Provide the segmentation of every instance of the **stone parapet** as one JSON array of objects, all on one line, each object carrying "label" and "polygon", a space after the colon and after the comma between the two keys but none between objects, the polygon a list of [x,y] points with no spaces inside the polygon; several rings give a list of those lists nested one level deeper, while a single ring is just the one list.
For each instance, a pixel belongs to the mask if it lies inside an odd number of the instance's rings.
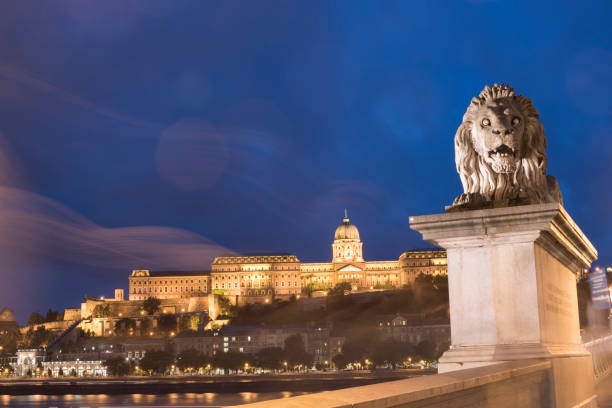
[{"label": "stone parapet", "polygon": [[366,408],[381,408],[446,407],[450,408],[473,407],[493,407],[497,408],[512,407],[530,408],[555,406],[554,402],[556,397],[552,391],[552,375],[553,367],[550,361],[540,360],[525,360],[491,366],[474,368],[446,374],[419,377],[365,386],[348,388],[282,399],[264,401],[240,406],[247,408],[304,408],[308,407],[327,408],[353,407]]}]

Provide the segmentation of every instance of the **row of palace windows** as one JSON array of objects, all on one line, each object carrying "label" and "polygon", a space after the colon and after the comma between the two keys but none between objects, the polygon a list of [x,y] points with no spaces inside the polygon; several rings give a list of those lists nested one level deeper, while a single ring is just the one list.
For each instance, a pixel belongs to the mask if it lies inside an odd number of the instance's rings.
[{"label": "row of palace windows", "polygon": [[[173,284],[172,280],[168,281],[149,280],[147,281],[143,280],[139,280],[133,279],[134,285],[158,284]],[[194,281],[193,279],[191,280],[185,279],[184,283],[202,283],[202,280],[200,279]],[[183,281],[184,280],[175,280],[174,283],[175,284],[181,283],[182,285]]]},{"label": "row of palace windows", "polygon": [[[238,272],[243,270],[241,265],[238,267],[223,268],[219,268],[215,271],[228,272]],[[269,270],[299,270],[299,266],[290,266],[284,267],[286,266],[279,267],[271,266]],[[258,269],[255,266],[253,270],[267,270],[262,267]]]},{"label": "row of palace windows", "polygon": [[[154,288],[148,288],[148,292],[151,293],[156,292],[154,293],[161,292],[173,292],[172,287],[156,287]],[[182,285],[181,287],[174,287],[174,291],[177,292],[181,291],[181,292],[185,291],[189,292],[189,291],[193,292],[194,290],[194,286],[188,287],[187,286],[183,289]],[[133,292],[131,293],[145,293],[147,292],[147,288],[133,288]],[[197,291],[201,291],[201,286],[197,286]],[[206,290],[206,286],[204,286],[204,290]]]},{"label": "row of palace windows", "polygon": [[[215,289],[220,289],[218,288],[224,289],[226,288],[225,283],[221,283],[221,287],[219,287],[219,283],[215,283]],[[244,281],[240,285],[242,288],[247,287],[252,287],[251,282],[247,282],[246,287]],[[233,284],[229,283],[227,285],[227,289],[231,289]],[[298,281],[294,281],[296,282],[293,282],[293,286],[299,286]],[[284,287],[285,285],[285,281],[282,281],[280,286]],[[253,285],[253,287],[265,287],[262,285]],[[238,288],[238,283],[234,283],[234,288]],[[287,286],[292,286],[290,280],[288,283],[287,281]],[[277,287],[279,286],[279,282],[275,282],[275,286]]]},{"label": "row of palace windows", "polygon": [[[243,277],[246,280],[267,279],[271,277],[265,275],[261,275],[251,276],[248,275]],[[238,275],[229,275],[231,276],[227,276],[227,280],[238,280]],[[224,275],[220,277],[221,280],[225,280],[226,278],[225,274]],[[279,278],[285,278],[285,274],[281,274]],[[293,278],[298,278],[298,274],[294,274]],[[287,278],[291,278],[291,274],[287,274]],[[219,277],[217,276],[213,278],[218,281]]]}]

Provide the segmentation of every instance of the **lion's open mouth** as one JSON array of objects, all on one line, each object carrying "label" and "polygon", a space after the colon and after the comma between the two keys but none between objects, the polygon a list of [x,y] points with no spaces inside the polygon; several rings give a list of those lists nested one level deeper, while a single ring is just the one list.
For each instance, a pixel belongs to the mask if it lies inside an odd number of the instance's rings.
[{"label": "lion's open mouth", "polygon": [[493,159],[497,159],[506,158],[510,157],[513,158],[516,156],[516,151],[504,144],[503,144],[499,146],[494,150],[490,150],[488,153],[489,157]]},{"label": "lion's open mouth", "polygon": [[510,147],[504,144],[503,144],[492,150],[491,149],[488,153],[490,163],[494,171],[498,173],[511,173],[515,171],[517,167],[518,152]]}]

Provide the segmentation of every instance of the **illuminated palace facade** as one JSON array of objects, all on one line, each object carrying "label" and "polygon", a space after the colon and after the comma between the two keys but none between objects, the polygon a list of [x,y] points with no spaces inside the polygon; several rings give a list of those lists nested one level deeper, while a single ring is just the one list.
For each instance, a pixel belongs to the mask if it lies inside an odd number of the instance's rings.
[{"label": "illuminated palace facade", "polygon": [[287,297],[293,295],[300,295],[305,288],[310,291],[325,290],[341,282],[349,282],[355,291],[398,288],[412,281],[420,274],[447,274],[446,252],[439,250],[416,250],[403,253],[398,260],[382,261],[365,261],[363,257],[363,247],[357,227],[350,223],[347,214],[335,232],[332,247],[332,261],[323,263],[303,263],[294,255],[287,254],[216,257],[212,263],[210,271],[186,271],[158,272],[147,270],[134,270],[129,279],[129,300],[143,300],[150,296],[162,299],[201,297],[210,293],[249,298]]}]

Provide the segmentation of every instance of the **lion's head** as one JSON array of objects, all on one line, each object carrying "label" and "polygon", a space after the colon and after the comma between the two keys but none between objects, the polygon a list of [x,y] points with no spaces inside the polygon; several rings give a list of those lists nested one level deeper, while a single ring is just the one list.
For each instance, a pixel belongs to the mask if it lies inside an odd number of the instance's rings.
[{"label": "lion's head", "polygon": [[486,86],[479,96],[472,100],[455,135],[455,154],[456,164],[463,186],[464,194],[457,199],[455,204],[464,204],[474,196],[479,196],[478,200],[489,200],[520,199],[532,203],[560,201],[560,194],[553,178],[546,176],[546,141],[543,125],[538,121],[539,114],[529,98],[516,94],[510,86],[496,84],[491,87]]}]

